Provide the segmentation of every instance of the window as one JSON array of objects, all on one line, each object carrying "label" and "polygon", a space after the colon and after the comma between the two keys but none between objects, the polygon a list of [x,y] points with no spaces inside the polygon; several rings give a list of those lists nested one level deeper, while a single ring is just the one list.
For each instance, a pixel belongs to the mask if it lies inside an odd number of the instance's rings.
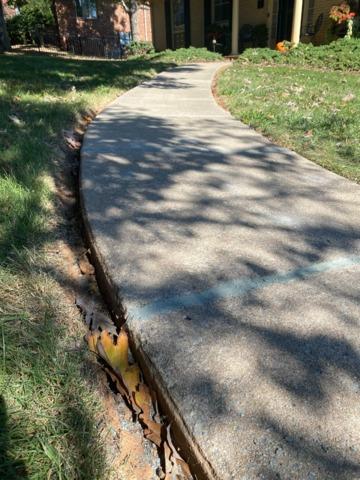
[{"label": "window", "polygon": [[313,34],[314,26],[314,18],[315,4],[315,0],[309,0],[308,9],[307,21],[307,25],[305,27],[305,34],[311,35]]},{"label": "window", "polygon": [[230,20],[231,12],[231,1],[229,0],[214,0],[214,22],[223,22],[228,21]]},{"label": "window", "polygon": [[86,18],[88,19],[92,19],[97,18],[97,15],[96,0],[75,0],[76,6],[76,13],[78,17]]},{"label": "window", "polygon": [[184,25],[185,21],[185,15],[184,0],[173,0],[173,18],[174,26],[180,26]]}]

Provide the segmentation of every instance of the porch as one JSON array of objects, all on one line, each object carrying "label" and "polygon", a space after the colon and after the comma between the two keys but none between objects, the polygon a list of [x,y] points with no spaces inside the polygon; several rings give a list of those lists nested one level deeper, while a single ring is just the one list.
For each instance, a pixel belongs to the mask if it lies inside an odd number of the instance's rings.
[{"label": "porch", "polygon": [[315,5],[315,0],[182,0],[154,0],[152,4],[153,39],[156,50],[173,49],[192,46],[199,47],[215,48],[225,54],[236,55],[245,48],[256,46],[262,47],[267,46],[273,47],[279,40],[289,40],[297,44],[303,37],[306,41],[316,27],[318,31],[326,23],[328,11],[334,0],[324,0]]}]

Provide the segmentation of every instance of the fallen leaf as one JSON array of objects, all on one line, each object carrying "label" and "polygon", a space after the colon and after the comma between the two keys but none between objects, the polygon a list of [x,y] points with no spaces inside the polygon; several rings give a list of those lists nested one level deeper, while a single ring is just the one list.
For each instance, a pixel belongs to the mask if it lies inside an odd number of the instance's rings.
[{"label": "fallen leaf", "polygon": [[162,425],[152,419],[152,399],[150,391],[148,387],[144,384],[140,384],[138,388],[134,395],[134,399],[137,406],[141,411],[139,414],[139,420],[144,424],[146,428],[144,433],[145,437],[149,439],[158,446],[160,446],[162,442]]},{"label": "fallen leaf", "polygon": [[139,365],[135,364],[130,366],[126,369],[122,375],[122,378],[125,385],[128,391],[130,398],[134,399],[135,392],[136,393],[140,383],[140,370]]},{"label": "fallen leaf", "polygon": [[[121,341],[121,335],[118,336],[116,345],[114,342],[113,337],[108,331],[105,330],[101,332],[99,341],[104,350],[105,356],[104,360],[112,367],[115,372],[121,376],[125,371],[128,367],[128,351],[127,344]],[[99,352],[100,354],[99,345],[98,347]]]},{"label": "fallen leaf", "polygon": [[97,345],[98,338],[98,334],[96,334],[92,332],[89,331],[86,337],[87,343],[88,341],[89,350],[94,353],[97,354],[98,354]]},{"label": "fallen leaf", "polygon": [[110,318],[106,315],[98,311],[94,310],[94,305],[91,301],[89,307],[85,300],[80,297],[77,297],[75,303],[81,311],[84,316],[84,320],[90,331],[99,331],[106,330],[110,333],[116,335],[116,327]]},{"label": "fallen leaf", "polygon": [[125,330],[121,329],[118,335],[111,333],[107,330],[94,330],[94,317],[99,314],[89,310],[83,300],[77,298],[76,303],[87,318],[90,330],[86,337],[89,346],[89,350],[101,357],[105,363],[104,369],[118,391],[137,415],[142,426],[145,438],[149,440],[163,450],[165,461],[165,480],[191,480],[192,478],[189,467],[176,449],[171,438],[170,425],[165,429],[163,423],[155,420],[160,419],[155,392],[151,391],[148,386],[141,382],[141,371],[137,364],[128,365],[129,343],[128,336]]},{"label": "fallen leaf", "polygon": [[83,256],[79,258],[78,263],[81,273],[85,275],[94,275],[95,273],[95,269],[93,265],[88,261],[87,257]]},{"label": "fallen leaf", "polygon": [[64,130],[63,132],[63,136],[65,141],[69,147],[75,150],[79,150],[81,146],[81,142],[79,140],[74,134],[73,132]]},{"label": "fallen leaf", "polygon": [[166,443],[169,447],[171,451],[170,459],[173,466],[172,470],[172,474],[176,476],[173,478],[184,480],[191,480],[192,476],[190,470],[189,465],[185,462],[176,449],[171,438],[170,425],[168,425],[166,431]]},{"label": "fallen leaf", "polygon": [[172,471],[173,464],[171,460],[172,451],[171,450],[167,442],[164,442],[164,449],[165,469],[165,480],[173,480]]},{"label": "fallen leaf", "polygon": [[350,93],[346,95],[342,98],[343,103],[344,102],[349,102],[355,99],[356,98],[354,94],[352,93]]},{"label": "fallen leaf", "polygon": [[15,125],[19,127],[23,127],[25,124],[26,123],[15,115],[13,113],[12,115],[8,115],[8,117]]},{"label": "fallen leaf", "polygon": [[128,396],[128,394],[125,387],[122,384],[119,378],[109,369],[105,368],[106,373],[108,374],[112,381],[115,385],[117,390],[127,401],[130,406],[131,406],[131,400]]}]

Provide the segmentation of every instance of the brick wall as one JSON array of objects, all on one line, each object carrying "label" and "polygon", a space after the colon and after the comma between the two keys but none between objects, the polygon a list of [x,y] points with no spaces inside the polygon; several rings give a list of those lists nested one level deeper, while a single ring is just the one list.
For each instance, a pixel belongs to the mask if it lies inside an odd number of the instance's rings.
[{"label": "brick wall", "polygon": [[8,5],[8,0],[2,0],[3,4],[3,6],[4,14],[5,18],[10,18],[15,15],[16,15],[16,9],[13,7]]},{"label": "brick wall", "polygon": [[[110,37],[120,32],[130,32],[130,24],[128,15],[120,4],[112,3],[107,0],[99,0],[97,3],[97,18],[89,19],[77,17],[75,4],[75,0],[55,0],[55,8],[61,41],[65,42],[66,37],[71,36],[81,35],[89,37]],[[149,6],[140,8],[138,21],[140,40],[152,41],[151,20]]]},{"label": "brick wall", "polygon": [[305,42],[310,41],[314,44],[318,45],[319,44],[326,43],[328,40],[328,33],[332,23],[329,18],[329,14],[330,8],[334,5],[340,4],[342,0],[308,0],[308,7],[304,13],[303,18],[303,32],[306,33],[306,29],[309,25],[313,27],[321,15],[322,17],[321,25],[319,31],[315,35],[307,36],[305,35],[301,40]]},{"label": "brick wall", "polygon": [[[313,26],[315,26],[316,21],[321,19],[318,17],[322,16],[322,20],[320,28],[315,35],[309,37],[303,36],[301,40],[304,41],[310,41],[316,45],[326,43],[333,38],[330,34],[330,30],[333,23],[329,17],[329,13],[332,6],[341,4],[341,0],[306,0],[305,5],[303,19],[303,33],[305,33],[306,27],[309,22]],[[359,4],[359,0],[348,0],[354,10],[358,12]],[[310,13],[310,19],[309,16],[309,11]]]}]

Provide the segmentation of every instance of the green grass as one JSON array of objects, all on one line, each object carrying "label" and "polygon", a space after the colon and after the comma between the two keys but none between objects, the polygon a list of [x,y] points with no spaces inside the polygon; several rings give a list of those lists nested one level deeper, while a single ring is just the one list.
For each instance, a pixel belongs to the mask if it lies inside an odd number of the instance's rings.
[{"label": "green grass", "polygon": [[0,393],[0,479],[35,479],[42,480],[47,478],[66,479],[106,479],[106,470],[104,449],[96,429],[96,419],[100,412],[96,396],[81,368],[87,358],[85,346],[74,348],[79,342],[81,331],[78,324],[73,327],[71,335],[66,329],[69,313],[58,285],[39,268],[39,260],[35,257],[26,264],[17,262],[13,272],[9,268],[0,270],[1,305],[0,310]]},{"label": "green grass", "polygon": [[[44,180],[44,175],[52,174],[52,164],[49,160],[59,142],[62,129],[71,126],[76,116],[89,109],[99,109],[121,92],[134,86],[140,82],[169,66],[171,62],[165,62],[136,59],[123,62],[113,62],[65,59],[40,56],[5,56],[0,59],[0,169],[1,173],[0,186],[0,259],[14,248],[32,245],[39,246],[40,239],[48,230],[47,208],[51,198],[51,192]],[[11,117],[20,120],[16,123],[11,121]]]},{"label": "green grass", "polygon": [[[297,152],[330,170],[360,183],[360,145],[359,141],[360,123],[360,72],[339,72],[328,70],[319,72],[312,64],[304,66],[288,65],[269,65],[266,59],[261,65],[245,64],[241,57],[233,66],[222,73],[218,80],[218,92],[233,115],[279,144]],[[259,55],[263,54],[259,48]]]},{"label": "green grass", "polygon": [[[86,347],[82,345],[83,328],[78,316],[70,305],[60,281],[71,288],[71,280],[54,263],[46,252],[54,248],[56,240],[63,235],[54,202],[54,177],[57,172],[57,160],[63,156],[60,150],[63,129],[70,129],[78,117],[90,109],[96,111],[124,91],[151,77],[168,67],[189,59],[182,53],[171,52],[144,58],[131,58],[125,61],[109,61],[63,58],[33,55],[0,55],[0,478],[12,480],[77,479],[91,480],[108,478],[104,457],[104,446],[96,426],[99,418],[100,402],[95,389],[91,385],[93,375],[86,365]],[[201,60],[203,53],[191,50],[192,60]]]}]

